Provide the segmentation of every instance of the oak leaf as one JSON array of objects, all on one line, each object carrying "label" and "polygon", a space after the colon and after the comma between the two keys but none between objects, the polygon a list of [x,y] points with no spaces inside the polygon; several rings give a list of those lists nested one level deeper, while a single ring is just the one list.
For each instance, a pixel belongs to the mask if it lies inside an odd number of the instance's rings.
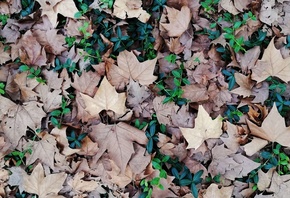
[{"label": "oak leaf", "polygon": [[121,52],[117,58],[117,60],[118,66],[114,65],[113,65],[108,68],[107,69],[108,71],[107,75],[108,79],[112,84],[118,88],[119,87],[123,87],[120,85],[124,84],[122,85],[129,83],[129,79],[131,78],[135,81],[137,81],[142,85],[148,85],[153,83],[157,78],[157,77],[153,75],[157,59],[149,60],[140,63],[136,57],[133,52],[131,52],[125,50],[125,51]]},{"label": "oak leaf", "polygon": [[252,135],[256,136],[261,138],[272,142],[276,142],[284,146],[290,147],[290,127],[286,127],[284,118],[281,116],[277,109],[276,105],[274,103],[273,107],[268,115],[264,120],[262,123],[261,127],[260,127],[248,120],[247,119],[247,123]]},{"label": "oak leaf", "polygon": [[198,114],[196,119],[195,120],[195,127],[191,129],[192,128],[185,128],[179,127],[182,133],[182,134],[188,143],[187,149],[193,148],[197,149],[204,141],[210,138],[219,138],[222,133],[222,128],[221,130],[222,124],[222,120],[220,114],[216,119],[212,120],[212,119],[203,107],[201,104],[198,109]]},{"label": "oak leaf", "polygon": [[286,82],[290,81],[290,57],[283,59],[282,54],[281,56],[280,50],[276,49],[274,45],[274,38],[273,38],[266,49],[265,50],[263,56],[261,60],[258,60],[256,65],[252,70],[252,79],[257,81],[258,83],[263,81],[269,77],[270,76],[275,76]]},{"label": "oak leaf", "polygon": [[166,30],[169,37],[178,37],[182,35],[187,29],[191,19],[191,14],[190,10],[187,6],[183,6],[180,11],[174,8],[171,8],[166,6],[167,13],[167,17],[169,21],[169,23],[160,23],[161,26]]},{"label": "oak leaf", "polygon": [[104,77],[98,90],[93,98],[87,95],[80,93],[80,94],[84,101],[86,106],[85,110],[91,114],[93,116],[98,116],[99,112],[103,110],[111,110],[118,114],[125,114],[126,110],[125,104],[126,98],[126,97],[125,93],[117,93],[115,89],[108,81],[106,77]]},{"label": "oak leaf", "polygon": [[146,11],[142,9],[141,4],[142,6],[142,1],[140,0],[116,0],[114,3],[113,15],[117,17],[122,19],[131,18],[136,18],[142,22],[145,23],[149,20],[150,16]]},{"label": "oak leaf", "polygon": [[95,157],[97,159],[101,157],[103,153],[107,150],[110,157],[117,165],[121,169],[122,173],[124,173],[127,165],[134,151],[133,145],[133,141],[137,142],[142,145],[146,144],[148,140],[146,137],[144,132],[133,127],[125,123],[121,122],[116,125],[109,125],[99,124],[91,127],[93,131],[89,134],[92,140],[98,143],[100,149]]},{"label": "oak leaf", "polygon": [[45,178],[43,167],[40,162],[34,169],[31,175],[25,175],[24,177],[23,186],[25,191],[29,193],[36,194],[41,198],[56,197],[61,197],[56,194],[63,188],[63,184],[65,180],[67,175],[64,172],[60,173],[47,175]]},{"label": "oak leaf", "polygon": [[42,15],[46,15],[54,28],[55,27],[57,26],[57,15],[60,14],[66,17],[74,18],[74,16],[78,11],[73,0],[37,0],[37,3],[38,1],[40,5],[42,10]]}]

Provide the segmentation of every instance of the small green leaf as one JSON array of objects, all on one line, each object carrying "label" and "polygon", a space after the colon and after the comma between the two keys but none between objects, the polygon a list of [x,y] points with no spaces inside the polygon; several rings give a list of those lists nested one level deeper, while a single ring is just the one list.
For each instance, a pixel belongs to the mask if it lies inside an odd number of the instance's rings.
[{"label": "small green leaf", "polygon": [[82,13],[80,12],[78,12],[74,14],[74,18],[76,18],[77,19],[82,17]]},{"label": "small green leaf", "polygon": [[59,110],[54,110],[50,113],[52,117],[53,116],[60,116],[61,115],[61,111]]},{"label": "small green leaf", "polygon": [[54,117],[51,117],[50,119],[52,124],[55,126],[58,126],[59,124],[58,120]]},{"label": "small green leaf", "polygon": [[159,185],[160,179],[159,177],[156,177],[154,178],[150,181],[151,185],[155,185],[155,186]]},{"label": "small green leaf", "polygon": [[30,69],[29,66],[25,65],[21,65],[19,68],[19,69],[21,72],[28,71]]},{"label": "small green leaf", "polygon": [[173,76],[177,78],[181,78],[181,72],[178,70],[173,70],[172,72]]}]

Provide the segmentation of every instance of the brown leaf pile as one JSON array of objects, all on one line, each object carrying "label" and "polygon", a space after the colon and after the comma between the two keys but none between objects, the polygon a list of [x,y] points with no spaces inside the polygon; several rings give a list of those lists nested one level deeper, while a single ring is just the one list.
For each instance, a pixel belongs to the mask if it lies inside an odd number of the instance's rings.
[{"label": "brown leaf pile", "polygon": [[[290,29],[288,19],[290,8],[290,1],[276,0],[247,1],[237,0],[219,0],[216,12],[210,16],[200,4],[205,1],[193,0],[167,0],[166,4],[153,12],[149,11],[158,1],[124,0],[108,1],[113,3],[111,8],[103,1],[92,1],[81,18],[75,18],[76,13],[80,12],[83,1],[63,0],[36,0],[34,11],[25,17],[21,14],[25,6],[21,0],[9,0],[0,2],[0,83],[6,86],[0,92],[0,197],[16,197],[17,193],[28,197],[34,194],[41,198],[58,197],[139,197],[142,193],[141,180],[151,181],[162,173],[153,160],[157,155],[166,155],[187,167],[193,175],[203,169],[203,179],[220,175],[220,182],[208,181],[197,185],[200,198],[261,197],[288,197],[290,184],[289,175],[279,175],[274,167],[265,172],[258,168],[263,164],[253,160],[259,156],[261,150],[268,148],[270,144],[279,143],[285,150],[289,150],[290,145],[289,110],[282,116],[275,103],[267,106],[273,89],[270,83],[269,77],[286,86],[282,97],[290,100],[290,54],[288,49]],[[258,17],[257,21],[249,20],[233,33],[238,37],[243,37],[245,42],[255,37],[258,30],[268,33],[264,43],[258,44],[245,52],[235,52],[222,35],[212,41],[209,33],[202,31],[210,28],[210,19],[218,22],[218,15],[226,12],[238,16],[250,10]],[[152,26],[152,34],[155,40],[150,49],[155,50],[156,56],[147,60],[139,59],[147,53],[141,44],[137,43],[113,55],[114,42],[105,33],[95,32],[99,24],[95,21],[97,16],[88,14],[97,11],[107,14],[103,21],[113,23],[113,36],[119,37],[118,30],[125,38],[128,33],[126,28],[134,19]],[[180,186],[171,172],[173,165],[167,162],[161,167],[167,171],[167,177],[159,178],[164,190],[152,185],[152,197],[194,197],[189,185]],[[187,99],[187,103],[182,106],[173,102],[164,103],[165,96],[160,94],[156,85],[162,81],[170,91],[176,88],[172,71],[183,67],[183,77],[188,79],[189,83],[180,85],[181,97]],[[148,143],[148,124],[153,118],[167,129],[165,133],[156,132],[154,146],[159,151],[149,154],[145,147]],[[105,52],[91,55],[88,50],[90,47],[98,51],[102,46],[98,44],[84,47],[83,42],[87,39],[94,40],[93,33],[97,33],[105,45]],[[225,113],[230,105],[238,108],[248,106],[249,111],[239,115],[239,120],[231,120],[230,115]],[[222,71],[234,68],[236,72],[232,76],[235,80],[233,89],[229,90],[229,81]],[[53,123],[54,111],[71,109],[59,117],[60,128]],[[77,146],[73,147],[68,137],[73,134],[84,137]],[[255,168],[259,179],[255,184],[245,181]],[[71,73],[72,65],[57,70],[57,62],[65,65],[69,60],[77,65],[77,69]],[[136,120],[148,123],[142,130],[135,127]],[[172,62],[166,60],[170,54],[176,55],[177,60]],[[72,46],[68,45],[68,38],[75,38],[75,42]],[[219,26],[227,27],[229,22],[223,20]],[[218,53],[222,45],[229,52]],[[30,70],[20,71],[23,65],[27,66]],[[98,63],[90,62],[91,58],[98,58]],[[37,75],[31,77],[32,71],[40,71]],[[6,21],[1,18],[5,16],[10,18]],[[227,61],[223,55],[229,55]],[[81,30],[87,25],[85,32]],[[290,106],[285,103],[279,105]]]}]

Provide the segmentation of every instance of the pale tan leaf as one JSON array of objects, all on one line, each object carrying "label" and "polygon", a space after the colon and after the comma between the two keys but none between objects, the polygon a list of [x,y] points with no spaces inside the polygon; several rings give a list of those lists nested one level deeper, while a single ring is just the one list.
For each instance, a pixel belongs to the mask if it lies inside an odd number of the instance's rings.
[{"label": "pale tan leaf", "polygon": [[258,171],[258,176],[259,180],[258,181],[257,186],[260,191],[264,191],[265,190],[269,187],[273,176],[273,172],[275,171],[275,168],[271,168],[267,173],[264,173],[260,168]]},{"label": "pale tan leaf", "polygon": [[255,83],[251,80],[250,76],[246,76],[240,73],[237,72],[234,74],[236,82],[240,87],[237,88],[233,90],[231,90],[231,92],[236,94],[241,95],[245,97],[248,97],[254,94],[251,93],[253,92],[252,89]]},{"label": "pale tan leaf", "polygon": [[251,142],[244,145],[243,146],[245,152],[247,156],[251,156],[253,155],[268,144],[268,141],[261,139],[262,138],[253,137]]},{"label": "pale tan leaf", "polygon": [[222,125],[222,121],[221,116],[219,116],[213,120],[212,119],[203,107],[201,104],[198,109],[198,114],[196,119],[195,120],[195,127],[191,129],[192,128],[185,128],[179,127],[182,133],[182,134],[188,143],[187,149],[193,148],[197,149],[204,141],[210,138],[219,138],[222,133],[222,128],[221,130]]},{"label": "pale tan leaf", "polygon": [[56,142],[55,137],[49,134],[45,134],[40,141],[29,141],[27,145],[26,144],[26,149],[30,148],[32,149],[32,153],[26,157],[26,164],[31,164],[35,162],[38,159],[42,162],[47,165],[51,168],[54,168],[54,155],[57,149],[56,146]]},{"label": "pale tan leaf", "polygon": [[117,58],[117,60],[118,66],[114,65],[113,65],[108,68],[107,67],[108,71],[107,75],[108,79],[112,84],[118,88],[119,87],[123,84],[128,84],[131,77],[134,81],[138,81],[141,85],[149,85],[153,83],[157,78],[157,77],[153,75],[154,69],[156,64],[157,58],[140,63],[136,57],[133,52],[131,52],[124,50],[126,51],[121,52]]},{"label": "pale tan leaf", "polygon": [[219,3],[220,6],[224,9],[230,13],[234,15],[237,15],[239,12],[234,5],[234,4],[232,0],[221,0]]},{"label": "pale tan leaf", "polygon": [[256,82],[261,82],[268,78],[270,76],[275,76],[286,82],[290,81],[290,57],[283,59],[282,54],[281,56],[280,50],[276,49],[274,45],[274,38],[273,38],[266,49],[265,50],[262,59],[258,61],[256,65],[252,70],[252,79],[258,81]]},{"label": "pale tan leaf", "polygon": [[97,188],[100,184],[99,182],[93,180],[87,181],[86,181],[83,179],[84,177],[85,176],[83,171],[79,172],[77,172],[74,176],[74,178],[68,181],[68,185],[72,187],[73,191],[79,194],[86,192],[90,192]]},{"label": "pale tan leaf", "polygon": [[204,198],[231,198],[232,196],[233,191],[234,187],[235,186],[221,187],[221,188],[216,184],[212,183],[214,184],[212,184],[207,188],[205,193],[203,197]]},{"label": "pale tan leaf", "polygon": [[4,50],[4,44],[3,46],[2,42],[0,42],[0,64],[2,64],[10,60],[11,60],[10,53],[9,54],[10,50],[6,49],[8,50]]},{"label": "pale tan leaf", "polygon": [[290,147],[290,127],[286,127],[285,123],[285,119],[281,116],[277,109],[276,104],[274,104],[270,112],[266,118],[264,120],[261,126],[262,127],[260,127],[248,120],[246,120],[252,135],[256,136],[261,138],[272,142],[276,142],[284,146]]},{"label": "pale tan leaf", "polygon": [[90,72],[82,72],[81,76],[80,76],[76,73],[74,76],[74,81],[71,85],[78,91],[87,95],[92,96],[96,93],[97,87],[101,78],[101,76],[96,72],[88,71]]},{"label": "pale tan leaf", "polygon": [[[0,97],[0,108],[3,104],[4,107],[3,108],[6,112],[2,112],[2,108],[0,112],[0,117],[3,116],[1,121],[1,126],[5,134],[13,146],[16,147],[20,138],[26,134],[27,126],[31,128],[33,130],[40,128],[41,124],[41,119],[46,116],[46,113],[42,110],[42,106],[38,103],[34,101],[23,103],[23,105],[18,105],[14,103],[8,99],[1,96]],[[1,115],[1,113],[5,113],[6,115],[5,116]]]},{"label": "pale tan leaf", "polygon": [[142,9],[141,4],[142,6],[142,1],[140,0],[116,0],[114,3],[113,15],[117,17],[122,19],[131,18],[136,18],[142,22],[145,23],[149,20],[150,16],[146,11]]},{"label": "pale tan leaf", "polygon": [[98,90],[93,98],[87,95],[80,93],[80,94],[84,101],[86,106],[86,111],[90,113],[93,116],[98,116],[99,112],[103,110],[111,110],[118,114],[125,114],[126,110],[125,104],[126,98],[126,97],[125,93],[117,93],[115,89],[108,81],[106,77],[104,77]]},{"label": "pale tan leaf", "polygon": [[117,166],[121,168],[122,173],[124,173],[127,165],[134,151],[133,145],[133,141],[135,141],[142,145],[146,144],[148,140],[146,137],[144,132],[120,121],[117,125],[109,125],[99,124],[91,127],[93,131],[89,134],[92,139],[99,144],[100,149],[95,158],[98,160],[107,149],[108,153],[111,159],[114,160]]},{"label": "pale tan leaf", "polygon": [[62,173],[52,174],[48,175],[45,177],[43,168],[40,162],[34,169],[31,175],[26,175],[25,174],[23,184],[24,186],[24,190],[29,193],[37,194],[40,198],[47,198],[52,196],[53,194],[53,197],[57,197],[57,194],[62,188],[67,175],[63,171]]},{"label": "pale tan leaf", "polygon": [[191,19],[191,14],[190,10],[187,6],[183,6],[180,11],[174,8],[171,8],[166,6],[167,13],[167,17],[169,21],[169,23],[160,23],[160,24],[167,32],[168,36],[173,37],[178,37],[182,35],[187,29]]},{"label": "pale tan leaf", "polygon": [[42,11],[42,15],[46,15],[54,28],[55,27],[57,26],[57,15],[60,14],[66,17],[74,18],[74,16],[78,11],[73,0],[38,0],[36,1],[40,4]]}]

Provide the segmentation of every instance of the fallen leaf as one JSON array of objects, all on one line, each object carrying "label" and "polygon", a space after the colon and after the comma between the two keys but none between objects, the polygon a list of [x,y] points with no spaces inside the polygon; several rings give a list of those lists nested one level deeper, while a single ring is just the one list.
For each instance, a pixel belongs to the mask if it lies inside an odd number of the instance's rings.
[{"label": "fallen leaf", "polygon": [[28,165],[33,163],[38,159],[42,162],[47,165],[51,168],[53,169],[54,167],[54,155],[57,149],[56,146],[56,142],[55,137],[49,134],[45,134],[40,141],[29,141],[26,146],[26,149],[32,149],[32,153],[26,157],[26,164],[28,164]]},{"label": "fallen leaf", "polygon": [[231,91],[233,93],[244,96],[244,97],[248,97],[252,95],[252,89],[255,83],[251,80],[250,76],[246,76],[240,73],[236,72],[234,75],[236,82],[240,87],[237,88]]},{"label": "fallen leaf", "polygon": [[25,170],[24,170],[20,167],[12,167],[8,170],[12,173],[11,174],[9,177],[8,184],[11,186],[18,186],[20,194],[21,193],[24,191],[23,184],[23,179],[25,178],[23,178],[26,174]]},{"label": "fallen leaf", "polygon": [[28,192],[29,193],[35,194],[39,196],[39,198],[44,198],[53,197],[51,196],[57,197],[57,193],[63,188],[63,184],[65,180],[67,175],[63,172],[54,174],[46,175],[45,177],[43,167],[40,162],[39,164],[34,168],[32,173],[30,174],[32,175],[24,175],[24,179],[23,183],[24,191]]},{"label": "fallen leaf", "polygon": [[145,23],[149,20],[150,16],[146,11],[142,9],[141,4],[142,6],[142,1],[140,0],[116,0],[114,3],[113,15],[121,19],[132,18],[136,18],[142,22]]},{"label": "fallen leaf", "polygon": [[40,44],[34,36],[30,30],[28,30],[21,38],[18,42],[17,44],[12,44],[11,47],[11,54],[12,60],[14,60],[19,57],[22,63],[33,66],[41,66],[46,65],[47,58],[46,55],[44,47],[40,45]]},{"label": "fallen leaf", "polygon": [[70,85],[73,87],[78,91],[87,95],[92,96],[96,93],[97,87],[101,78],[101,77],[98,73],[90,71],[88,72],[82,72],[81,76],[79,76],[76,72],[74,76],[74,82]]},{"label": "fallen leaf", "polygon": [[10,100],[4,97],[0,96],[0,111],[1,125],[0,125],[3,131],[11,143],[14,148],[18,145],[18,142],[22,136],[25,136],[28,125],[31,129],[35,131],[36,129],[40,128],[41,124],[41,119],[47,115],[42,109],[42,105],[34,101],[23,103],[23,105],[19,105],[14,103]]},{"label": "fallen leaf", "polygon": [[255,65],[259,57],[261,51],[259,46],[256,46],[251,49],[246,51],[244,54],[240,52],[236,54],[236,58],[241,68],[243,73],[248,73],[248,70],[252,69]]},{"label": "fallen leaf", "polygon": [[209,99],[209,97],[207,93],[207,88],[205,86],[198,84],[190,84],[192,85],[187,85],[182,87],[183,92],[182,97],[187,99],[191,101],[189,102],[196,102],[205,101]]},{"label": "fallen leaf", "polygon": [[231,180],[235,180],[235,178],[240,178],[248,175],[248,173],[257,168],[260,166],[260,163],[253,162],[252,160],[244,156],[240,153],[235,154],[230,150],[225,148],[223,144],[221,145],[215,146],[212,150],[212,161],[210,165],[209,166],[208,171],[213,175],[221,174],[222,175],[226,178]]},{"label": "fallen leaf", "polygon": [[97,188],[100,185],[102,185],[98,182],[93,180],[87,181],[83,179],[85,176],[83,171],[79,172],[78,172],[75,174],[73,179],[68,180],[68,185],[72,187],[72,191],[78,194],[81,194],[86,192],[90,192]]},{"label": "fallen leaf", "polygon": [[281,56],[280,50],[276,49],[274,45],[274,38],[273,38],[266,49],[265,50],[263,56],[261,60],[258,60],[256,65],[252,70],[252,79],[257,81],[258,83],[263,81],[269,77],[270,76],[275,76],[286,82],[290,81],[290,57],[283,59],[282,54]]},{"label": "fallen leaf", "polygon": [[262,123],[261,127],[260,127],[248,120],[247,119],[247,123],[252,135],[256,136],[261,138],[272,142],[276,142],[284,146],[290,147],[290,127],[286,127],[284,118],[281,116],[277,109],[276,104],[274,104],[270,112],[267,117],[266,117]]},{"label": "fallen leaf", "polygon": [[139,105],[151,95],[150,92],[150,90],[145,86],[141,85],[137,82],[132,79],[131,78],[127,88],[127,98],[128,106],[133,107],[137,106]]},{"label": "fallen leaf", "polygon": [[99,113],[103,110],[111,110],[118,114],[122,114],[121,115],[125,114],[126,110],[125,104],[126,98],[126,97],[125,93],[122,93],[118,94],[115,89],[108,81],[106,77],[104,77],[98,90],[93,98],[87,95],[80,93],[81,96],[84,101],[86,106],[85,110],[91,114],[93,116],[98,116]]},{"label": "fallen leaf", "polygon": [[11,60],[10,54],[10,50],[6,49],[5,51],[5,47],[2,43],[1,41],[0,43],[0,64],[3,64],[8,61]]},{"label": "fallen leaf", "polygon": [[74,16],[78,11],[73,0],[38,0],[36,1],[40,4],[42,12],[42,16],[45,15],[46,15],[54,28],[57,26],[57,15],[60,14],[66,17],[74,18]]},{"label": "fallen leaf", "polygon": [[244,150],[247,156],[251,156],[255,154],[255,153],[259,151],[268,144],[268,141],[264,140],[260,138],[254,137],[252,137],[252,141],[242,146],[242,147]]},{"label": "fallen leaf", "polygon": [[117,125],[109,125],[99,124],[91,127],[92,131],[89,135],[93,140],[99,144],[100,149],[95,157],[95,158],[99,159],[107,149],[110,157],[117,165],[117,166],[121,168],[122,173],[124,173],[127,165],[134,151],[133,145],[133,141],[135,141],[142,145],[146,144],[148,140],[144,132],[120,121]]},{"label": "fallen leaf", "polygon": [[121,52],[117,58],[117,60],[118,66],[114,65],[113,65],[106,69],[108,70],[107,76],[109,81],[117,88],[122,87],[128,83],[131,77],[134,81],[138,81],[141,85],[149,85],[153,83],[157,78],[157,77],[153,75],[157,59],[149,60],[140,63],[132,51],[131,52],[124,50],[126,51]]},{"label": "fallen leaf", "polygon": [[262,1],[260,8],[259,18],[262,22],[267,24],[270,25],[274,22],[277,21],[279,17],[278,13],[278,9],[274,8],[276,4],[275,0],[268,0],[266,1]]},{"label": "fallen leaf", "polygon": [[222,128],[221,130],[222,124],[222,120],[221,116],[219,116],[213,120],[212,119],[203,107],[202,105],[199,105],[197,117],[195,120],[195,127],[191,129],[192,128],[185,128],[179,127],[182,133],[182,134],[188,143],[187,149],[193,148],[197,149],[204,141],[210,138],[219,138],[222,133]]},{"label": "fallen leaf", "polygon": [[234,2],[231,0],[221,0],[219,3],[220,6],[224,9],[230,13],[234,15],[237,15],[239,12],[234,5]]},{"label": "fallen leaf", "polygon": [[191,19],[191,14],[190,10],[187,6],[183,6],[180,11],[174,8],[171,8],[166,6],[167,13],[167,17],[169,21],[169,23],[160,23],[160,24],[167,32],[168,36],[173,37],[178,37],[182,35],[187,29]]},{"label": "fallen leaf", "polygon": [[271,168],[267,173],[264,173],[260,168],[258,171],[258,176],[259,180],[258,181],[257,186],[260,191],[264,191],[269,188],[273,175],[274,171],[275,173],[275,168]]},{"label": "fallen leaf", "polygon": [[206,189],[204,196],[203,194],[203,198],[231,198],[232,196],[233,191],[234,187],[234,186],[223,187],[219,187],[217,184],[213,183]]}]

